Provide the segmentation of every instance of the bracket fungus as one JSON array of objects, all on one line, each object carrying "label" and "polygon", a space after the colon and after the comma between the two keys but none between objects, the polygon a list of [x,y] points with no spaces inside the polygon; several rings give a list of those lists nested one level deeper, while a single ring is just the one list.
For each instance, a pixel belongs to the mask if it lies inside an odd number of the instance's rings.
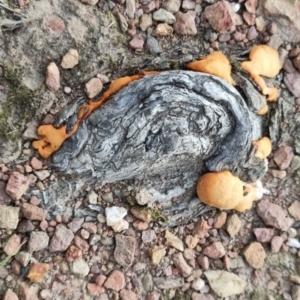
[{"label": "bracket fungus", "polygon": [[277,76],[282,66],[280,61],[278,52],[272,48],[266,45],[259,45],[252,48],[249,55],[250,61],[246,61],[241,63],[241,67],[247,72],[257,85],[261,88],[262,94],[268,95],[268,101],[276,101],[277,95],[277,89],[274,87],[267,87],[267,86],[264,80],[261,76],[269,77],[269,78]]},{"label": "bracket fungus", "polygon": [[259,200],[262,195],[261,191],[267,192],[267,191],[255,186],[244,182],[240,180],[237,176],[232,175],[232,173],[228,171],[214,172],[207,173],[200,177],[197,186],[197,194],[200,200],[206,204],[217,208],[226,210],[230,209],[234,209],[238,211],[244,211],[252,208],[253,201]]}]

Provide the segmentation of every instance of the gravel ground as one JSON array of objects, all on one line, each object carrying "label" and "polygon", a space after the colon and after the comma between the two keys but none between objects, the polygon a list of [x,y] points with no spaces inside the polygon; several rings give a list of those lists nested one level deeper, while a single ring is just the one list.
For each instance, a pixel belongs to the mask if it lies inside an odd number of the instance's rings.
[{"label": "gravel ground", "polygon": [[[289,0],[240,1],[188,0],[121,0],[9,1],[1,0],[0,5],[0,111],[0,167],[0,297],[5,300],[28,299],[127,299],[202,299],[300,299],[299,253],[300,189],[300,139],[298,133],[300,126],[300,24],[300,2]],[[133,74],[157,63],[158,70],[184,68],[186,63],[220,49],[235,65],[242,56],[246,58],[252,45],[266,44],[278,51],[284,68],[272,83],[279,89],[278,101],[269,106],[269,132],[274,148],[269,158],[269,169],[263,180],[264,187],[271,191],[250,210],[243,212],[212,210],[186,224],[171,228],[165,227],[159,208],[141,209],[136,204],[147,204],[152,195],[133,180],[103,185],[99,183],[87,185],[78,178],[71,178],[52,169],[49,160],[42,160],[30,145],[37,136],[36,130],[39,124],[53,124],[56,113],[79,96],[94,98],[106,87],[109,81],[128,74]]]}]

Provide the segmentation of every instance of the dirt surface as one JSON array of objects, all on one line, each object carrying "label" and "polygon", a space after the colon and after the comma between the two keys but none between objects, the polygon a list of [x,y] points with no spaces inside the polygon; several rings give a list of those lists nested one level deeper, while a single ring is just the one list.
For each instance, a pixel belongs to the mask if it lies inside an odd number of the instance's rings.
[{"label": "dirt surface", "polygon": [[[8,1],[2,0],[0,4],[0,164],[0,298],[5,299],[98,299],[194,299],[300,299],[299,249],[300,193],[300,92],[299,88],[300,52],[299,22],[300,4],[298,0],[273,0],[255,1],[167,0],[86,1],[72,0]],[[184,69],[188,62],[217,50],[224,52],[230,60],[235,71],[240,71],[239,60],[246,60],[252,47],[259,44],[267,44],[278,51],[283,68],[277,77],[266,82],[278,87],[278,101],[269,105],[267,123],[273,146],[272,154],[268,157],[269,170],[262,180],[264,188],[270,191],[248,211],[241,213],[207,208],[200,217],[194,218],[186,224],[169,228],[160,206],[143,207],[157,196],[142,187],[136,179],[103,185],[99,182],[91,184],[57,171],[51,165],[50,160],[43,160],[31,146],[32,141],[38,138],[37,128],[40,123],[52,124],[60,111],[79,97],[99,97],[92,91],[103,85],[103,91],[108,88],[109,82],[121,76],[137,74],[142,70]],[[62,60],[71,48],[78,51],[78,60],[70,57],[70,68],[64,66]],[[178,193],[166,190],[166,196],[178,205]],[[54,62],[58,68],[51,77],[48,65]],[[87,84],[92,78],[99,78],[92,87]],[[169,13],[159,17],[158,11],[163,8]],[[209,15],[209,7],[213,7],[213,13]],[[219,22],[223,12],[224,22]],[[164,35],[156,33],[162,29]]]}]

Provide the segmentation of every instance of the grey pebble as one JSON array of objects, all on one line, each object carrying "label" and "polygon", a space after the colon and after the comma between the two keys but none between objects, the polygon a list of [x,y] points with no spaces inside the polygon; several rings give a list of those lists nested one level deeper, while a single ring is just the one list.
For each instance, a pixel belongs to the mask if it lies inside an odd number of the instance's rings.
[{"label": "grey pebble", "polygon": [[147,39],[147,40],[146,44],[149,51],[152,55],[156,55],[161,53],[162,51],[162,50],[157,40],[153,37],[149,35]]}]

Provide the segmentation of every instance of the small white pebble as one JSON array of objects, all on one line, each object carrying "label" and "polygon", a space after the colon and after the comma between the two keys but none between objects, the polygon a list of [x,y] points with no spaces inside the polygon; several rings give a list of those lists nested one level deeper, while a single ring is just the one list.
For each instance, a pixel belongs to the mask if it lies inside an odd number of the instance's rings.
[{"label": "small white pebble", "polygon": [[51,298],[52,296],[51,291],[47,289],[43,289],[42,291],[41,289],[40,296],[43,300],[44,299]]},{"label": "small white pebble", "polygon": [[291,227],[291,228],[288,229],[288,234],[289,238],[295,238],[297,235],[297,230],[296,229]]},{"label": "small white pebble", "polygon": [[64,92],[67,94],[71,93],[71,88],[69,87],[64,87]]},{"label": "small white pebble", "polygon": [[286,244],[287,246],[296,248],[300,249],[300,243],[298,239],[294,238],[289,238]]},{"label": "small white pebble", "polygon": [[231,3],[232,9],[235,13],[238,12],[241,6],[239,3]]},{"label": "small white pebble", "polygon": [[203,281],[201,278],[197,278],[199,279],[194,280],[192,284],[192,288],[197,291],[200,291],[205,285],[204,279]]}]

